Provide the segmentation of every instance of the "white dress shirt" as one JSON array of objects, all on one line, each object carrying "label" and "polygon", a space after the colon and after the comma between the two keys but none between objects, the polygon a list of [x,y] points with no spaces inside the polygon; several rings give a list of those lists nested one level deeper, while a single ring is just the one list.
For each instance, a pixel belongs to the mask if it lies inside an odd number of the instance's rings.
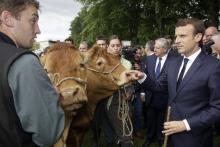
[{"label": "white dress shirt", "polygon": [[166,54],[162,57],[157,57],[155,69],[155,73],[156,72],[156,68],[157,68],[159,62],[159,58],[163,58],[161,60],[161,65],[160,72],[163,67],[167,58],[168,54]]},{"label": "white dress shirt", "polygon": [[182,63],[178,74],[177,80],[183,67],[184,61],[185,58],[189,59],[188,60],[185,71],[183,77],[183,79],[185,75],[193,63],[197,57],[201,52],[201,49],[200,49],[193,54],[188,57],[187,57],[183,55],[184,59],[183,57]]}]

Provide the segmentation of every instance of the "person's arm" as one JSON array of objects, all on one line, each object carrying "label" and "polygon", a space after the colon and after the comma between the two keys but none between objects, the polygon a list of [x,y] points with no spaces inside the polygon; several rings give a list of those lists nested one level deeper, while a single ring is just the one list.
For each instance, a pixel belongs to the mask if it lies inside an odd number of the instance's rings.
[{"label": "person's arm", "polygon": [[21,123],[23,129],[27,132],[32,134],[32,138],[35,143],[40,146],[51,146],[58,140],[61,135],[63,131],[64,125],[64,113],[60,105],[58,100],[58,96],[55,90],[46,74],[46,73],[40,64],[37,58],[33,55],[28,54],[22,56],[17,60],[13,63],[9,71],[8,77],[8,81],[13,95],[15,107],[16,111]]},{"label": "person's arm", "polygon": [[139,82],[137,83],[140,83],[143,89],[145,89],[149,90],[153,92],[163,92],[167,93],[168,91],[168,87],[167,72],[165,69],[161,74],[158,80],[156,80],[152,78],[145,73],[143,73],[143,77],[137,81]]}]

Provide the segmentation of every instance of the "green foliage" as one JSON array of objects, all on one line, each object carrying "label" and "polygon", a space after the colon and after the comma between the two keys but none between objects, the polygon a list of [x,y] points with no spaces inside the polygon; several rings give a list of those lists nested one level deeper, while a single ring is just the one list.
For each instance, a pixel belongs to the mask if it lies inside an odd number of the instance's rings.
[{"label": "green foliage", "polygon": [[72,21],[71,28],[71,35],[77,44],[82,40],[86,40],[90,42],[90,43],[94,43],[96,36],[102,34],[109,36],[113,34],[117,34],[122,40],[132,40],[133,43],[137,43],[141,44],[145,43],[149,39],[154,39],[166,35],[174,35],[174,28],[175,24],[179,18],[192,17],[196,17],[204,20],[207,25],[212,25],[217,26],[219,23],[218,16],[219,18],[219,5],[220,5],[218,0],[206,1],[208,0],[178,0],[180,1],[172,0],[107,0],[77,0],[82,3],[84,7],[76,18]]},{"label": "green foliage", "polygon": [[40,44],[36,42],[34,42],[31,49],[32,51],[36,50],[40,48]]}]

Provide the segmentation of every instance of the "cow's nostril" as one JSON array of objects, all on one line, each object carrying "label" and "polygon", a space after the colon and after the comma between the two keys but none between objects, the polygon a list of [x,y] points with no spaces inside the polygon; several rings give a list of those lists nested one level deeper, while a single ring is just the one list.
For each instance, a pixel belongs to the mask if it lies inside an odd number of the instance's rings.
[{"label": "cow's nostril", "polygon": [[77,95],[79,91],[79,88],[76,88],[73,93],[73,96]]}]

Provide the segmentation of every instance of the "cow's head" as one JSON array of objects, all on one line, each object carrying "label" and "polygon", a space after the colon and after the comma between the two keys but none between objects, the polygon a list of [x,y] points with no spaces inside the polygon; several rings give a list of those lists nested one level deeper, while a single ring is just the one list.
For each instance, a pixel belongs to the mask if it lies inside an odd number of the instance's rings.
[{"label": "cow's head", "polygon": [[127,70],[120,62],[120,57],[118,57],[108,53],[106,49],[100,48],[97,46],[95,46],[89,50],[85,53],[84,52],[84,57],[85,65],[87,69],[88,85],[88,89],[90,89],[90,91],[88,91],[89,94],[91,90],[91,94],[97,93],[95,94],[97,97],[102,96],[103,99],[103,97],[111,95],[115,90],[119,89],[119,86],[129,82],[129,80],[126,75],[125,73]]},{"label": "cow's head", "polygon": [[[77,107],[74,109],[78,109],[78,107],[80,107],[82,103],[87,101],[86,88],[87,81],[86,76],[86,71],[85,67],[81,64],[83,60],[82,56],[80,54],[77,49],[75,49],[72,45],[64,43],[56,43],[49,48],[44,56],[42,61],[45,69],[48,73],[49,78],[50,78],[53,83],[59,90],[63,98],[61,102],[68,110],[68,105],[71,104],[75,103],[77,105],[71,105],[71,107]],[[72,109],[74,108],[69,108]]]}]

